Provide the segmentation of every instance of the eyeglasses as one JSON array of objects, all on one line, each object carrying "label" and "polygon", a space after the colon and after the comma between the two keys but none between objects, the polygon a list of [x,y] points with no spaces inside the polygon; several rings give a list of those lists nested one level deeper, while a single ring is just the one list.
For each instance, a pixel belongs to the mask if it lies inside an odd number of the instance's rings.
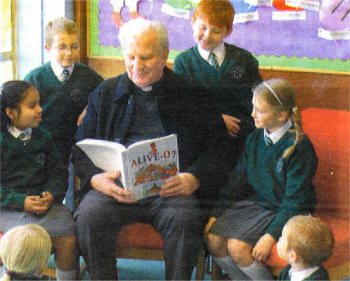
[{"label": "eyeglasses", "polygon": [[58,46],[54,46],[52,47],[60,53],[64,53],[71,52],[79,50],[80,46],[77,44],[70,46],[62,45]]}]

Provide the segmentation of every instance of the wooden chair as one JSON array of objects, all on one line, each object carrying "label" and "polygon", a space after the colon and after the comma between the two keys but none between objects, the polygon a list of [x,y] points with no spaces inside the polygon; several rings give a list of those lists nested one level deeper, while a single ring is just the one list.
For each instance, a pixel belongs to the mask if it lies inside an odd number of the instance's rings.
[{"label": "wooden chair", "polygon": [[[147,223],[134,223],[123,227],[121,231],[117,235],[116,258],[150,260],[164,260],[163,251],[163,240],[159,232],[154,229],[153,226]],[[196,280],[203,280],[204,276],[205,268],[204,264],[205,258],[204,248],[201,248],[196,267]],[[82,278],[86,272],[86,267],[84,262],[80,270]],[[79,178],[76,178],[76,190],[80,188]]]}]

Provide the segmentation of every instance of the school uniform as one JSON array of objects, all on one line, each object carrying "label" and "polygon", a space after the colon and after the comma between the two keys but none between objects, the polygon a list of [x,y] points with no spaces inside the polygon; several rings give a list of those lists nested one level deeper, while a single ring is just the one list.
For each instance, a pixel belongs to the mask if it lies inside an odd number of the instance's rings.
[{"label": "school uniform", "polygon": [[[224,187],[221,193],[221,199],[211,215],[218,218],[209,232],[228,238],[233,238],[244,241],[253,245],[266,233],[272,235],[276,241],[279,239],[284,225],[293,215],[312,213],[316,203],[315,193],[312,182],[317,166],[317,157],[310,141],[306,136],[296,145],[294,153],[286,159],[282,158],[283,152],[293,144],[295,139],[295,133],[288,130],[274,144],[266,145],[264,129],[256,129],[248,137],[245,144],[244,150],[228,184]],[[249,190],[251,194],[243,200],[237,200],[236,195],[242,190]]]},{"label": "school uniform", "polygon": [[54,62],[48,62],[27,74],[24,80],[31,82],[39,92],[40,96],[40,104],[43,109],[41,127],[49,131],[53,137],[59,150],[63,157],[64,161],[68,164],[71,148],[74,143],[74,137],[77,127],[76,123],[79,116],[87,104],[89,95],[104,79],[93,70],[84,64],[76,63],[72,67],[68,68],[69,73],[67,78],[64,82],[63,69]]},{"label": "school uniform", "polygon": [[242,149],[244,145],[244,141],[248,134],[252,132],[254,128],[254,122],[250,115],[252,111],[252,87],[256,85],[262,81],[258,67],[258,63],[251,53],[244,49],[225,43],[221,43],[214,51],[219,67],[216,71],[209,63],[209,52],[200,48],[198,45],[190,48],[180,54],[175,58],[174,65],[174,72],[185,77],[191,81],[191,83],[196,83],[209,89],[214,95],[215,101],[218,111],[222,114],[233,116],[242,120],[239,124],[241,129],[238,135],[238,139],[234,139],[235,143]]},{"label": "school uniform", "polygon": [[[4,131],[0,133],[1,158],[0,213],[0,232],[4,232],[15,226],[31,223],[36,223],[43,226],[49,233],[51,237],[61,236],[74,234],[74,230],[72,217],[67,207],[62,204],[66,189],[65,179],[66,181],[67,170],[51,136],[46,130],[39,128],[32,128],[30,139],[26,139],[25,142],[15,137],[8,131]],[[26,197],[32,195],[39,195],[45,191],[49,192],[53,195],[54,201],[48,212],[41,216],[24,211],[24,202]]]},{"label": "school uniform", "polygon": [[288,265],[283,269],[278,278],[278,280],[299,281],[303,280],[307,281],[320,280],[331,280],[327,271],[323,266],[319,266],[311,269],[307,269],[300,272],[296,272],[292,270],[291,265]]}]

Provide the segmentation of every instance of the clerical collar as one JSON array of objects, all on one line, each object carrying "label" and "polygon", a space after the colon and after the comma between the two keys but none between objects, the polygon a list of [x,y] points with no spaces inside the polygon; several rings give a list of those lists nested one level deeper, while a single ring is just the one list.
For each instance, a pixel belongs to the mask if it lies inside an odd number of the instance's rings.
[{"label": "clerical collar", "polygon": [[290,119],[288,119],[286,123],[281,127],[275,131],[269,134],[265,128],[264,131],[264,135],[268,137],[272,140],[273,144],[277,143],[280,139],[289,129],[293,124],[292,123]]},{"label": "clerical collar", "polygon": [[25,135],[25,139],[30,139],[31,137],[32,132],[32,128],[28,128],[24,130],[21,130],[11,125],[8,125],[8,131],[14,138],[18,138],[20,135],[20,134],[24,133]]}]

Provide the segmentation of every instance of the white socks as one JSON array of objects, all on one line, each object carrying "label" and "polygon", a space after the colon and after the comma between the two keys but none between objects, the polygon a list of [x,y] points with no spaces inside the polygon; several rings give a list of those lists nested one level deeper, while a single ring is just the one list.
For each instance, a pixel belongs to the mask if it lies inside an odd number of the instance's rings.
[{"label": "white socks", "polygon": [[59,270],[61,269],[56,268],[56,279],[57,281],[68,280],[77,280],[77,276],[78,270],[76,269],[69,271]]},{"label": "white socks", "polygon": [[266,266],[266,265],[261,262],[259,262],[255,260],[252,264],[246,267],[242,267],[238,266],[242,272],[246,274],[250,279],[255,280],[273,280],[272,274],[270,272]]}]

